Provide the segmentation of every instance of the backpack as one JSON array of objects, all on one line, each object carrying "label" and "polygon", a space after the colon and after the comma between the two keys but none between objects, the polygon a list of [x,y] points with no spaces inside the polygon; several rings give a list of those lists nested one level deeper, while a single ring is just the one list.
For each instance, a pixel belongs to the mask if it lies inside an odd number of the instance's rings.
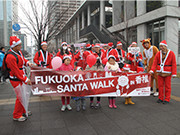
[{"label": "backpack", "polygon": [[7,66],[6,62],[5,61],[8,54],[12,54],[16,59],[18,64],[19,60],[18,57],[14,52],[10,51],[6,54],[5,55],[3,60],[3,64],[2,68],[3,66],[2,71],[2,75],[3,75],[5,79],[9,78],[9,74],[10,70]]}]

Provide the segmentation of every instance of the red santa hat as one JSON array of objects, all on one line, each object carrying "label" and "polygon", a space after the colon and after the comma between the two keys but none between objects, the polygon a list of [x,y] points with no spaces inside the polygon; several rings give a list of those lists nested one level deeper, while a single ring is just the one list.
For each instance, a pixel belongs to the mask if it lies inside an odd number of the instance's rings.
[{"label": "red santa hat", "polygon": [[166,40],[162,40],[164,41],[161,41],[159,45],[163,45],[167,47],[167,43]]},{"label": "red santa hat", "polygon": [[98,43],[96,43],[94,47],[100,47],[100,44]]},{"label": "red santa hat", "polygon": [[79,71],[81,69],[82,71],[82,67],[78,66],[76,67],[76,71]]},{"label": "red santa hat", "polygon": [[113,43],[111,42],[109,42],[108,45],[109,47],[113,47]]},{"label": "red santa hat", "polygon": [[123,68],[124,70],[128,70],[129,72],[130,68],[130,65],[128,64],[124,64]]},{"label": "red santa hat", "polygon": [[9,41],[10,45],[11,49],[12,48],[20,44],[21,43],[22,43],[20,39],[15,36],[10,36],[10,43]]},{"label": "red santa hat", "polygon": [[69,45],[66,46],[71,48],[71,46]]},{"label": "red santa hat", "polygon": [[117,43],[117,46],[122,46],[122,44],[119,40]]},{"label": "red santa hat", "polygon": [[86,44],[86,48],[88,48],[92,47],[91,44]]},{"label": "red santa hat", "polygon": [[41,47],[43,45],[47,45],[47,43],[48,42],[44,41],[42,42],[41,43]]},{"label": "red santa hat", "polygon": [[63,42],[62,41],[61,46],[66,45],[67,45],[67,42]]},{"label": "red santa hat", "polygon": [[134,44],[137,45],[137,43],[136,42],[132,42],[131,46],[132,45]]},{"label": "red santa hat", "polygon": [[64,60],[68,58],[71,60],[72,59],[70,55],[64,55],[63,57],[63,61]]},{"label": "red santa hat", "polygon": [[111,55],[109,56],[108,57],[108,61],[110,58],[114,58],[112,59],[116,60],[115,56]]}]

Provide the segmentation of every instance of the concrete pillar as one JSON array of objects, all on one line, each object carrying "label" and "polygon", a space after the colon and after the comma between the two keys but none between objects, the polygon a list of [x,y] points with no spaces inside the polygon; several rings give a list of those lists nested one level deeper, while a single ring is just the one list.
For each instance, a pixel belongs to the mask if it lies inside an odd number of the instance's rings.
[{"label": "concrete pillar", "polygon": [[8,30],[7,23],[8,25],[7,20],[7,10],[6,6],[7,8],[6,3],[7,5],[6,1],[2,1],[3,3],[3,14],[4,26],[1,27],[4,27],[4,34],[3,32],[4,36],[4,46],[8,46],[9,45],[8,42]]},{"label": "concrete pillar", "polygon": [[102,29],[101,26],[101,25],[105,26],[105,1],[100,1],[100,31]]},{"label": "concrete pillar", "polygon": [[135,1],[133,0],[129,1],[124,1],[124,20],[128,20],[134,17],[135,17]]},{"label": "concrete pillar", "polygon": [[166,17],[165,20],[165,40],[167,41],[168,47],[168,48],[174,52],[176,56],[176,60],[178,60],[178,34],[179,36],[178,31],[178,26],[179,28],[178,21],[179,21],[178,18],[168,17]]},{"label": "concrete pillar", "polygon": [[[148,38],[147,35],[147,28],[146,24],[140,24],[142,25],[138,25],[137,28],[137,43],[141,50],[141,53],[144,49],[143,46],[142,46],[140,41],[146,38]],[[146,13],[146,1],[139,1],[137,0],[137,16],[139,16]]]},{"label": "concrete pillar", "polygon": [[122,14],[123,14],[122,11],[122,6],[123,2],[121,1],[111,1],[113,2],[112,5],[113,10],[112,15],[112,21],[113,25],[115,25],[123,21],[121,18]]},{"label": "concrete pillar", "polygon": [[74,41],[75,42],[76,42],[76,38],[77,32],[76,34],[77,30],[77,25],[76,27],[77,23],[77,20],[75,18],[74,25],[74,30],[73,28],[74,34],[73,32],[74,39],[73,37]]},{"label": "concrete pillar", "polygon": [[87,25],[88,27],[91,23],[91,16],[90,5],[88,5],[87,12]]},{"label": "concrete pillar", "polygon": [[179,0],[163,0],[164,4],[164,5],[173,6],[178,6],[178,4]]},{"label": "concrete pillar", "polygon": [[77,40],[79,40],[79,33],[80,29],[79,24],[80,19],[78,15],[77,20]]},{"label": "concrete pillar", "polygon": [[82,23],[82,29],[84,29],[84,24],[85,20],[84,15],[84,11],[82,11],[82,21],[81,19]]}]

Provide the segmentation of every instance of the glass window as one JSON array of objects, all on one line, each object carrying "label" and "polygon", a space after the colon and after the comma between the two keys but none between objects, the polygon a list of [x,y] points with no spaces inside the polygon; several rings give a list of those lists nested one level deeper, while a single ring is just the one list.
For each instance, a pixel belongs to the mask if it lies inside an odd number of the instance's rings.
[{"label": "glass window", "polygon": [[159,44],[163,39],[164,41],[165,33],[164,35],[165,25],[165,20],[163,19],[164,20],[160,20],[153,22],[151,22],[147,24],[147,32],[148,38],[151,38],[151,44],[157,46],[155,47],[159,48]]},{"label": "glass window", "polygon": [[146,11],[149,12],[159,8],[163,6],[163,1],[146,1]]}]

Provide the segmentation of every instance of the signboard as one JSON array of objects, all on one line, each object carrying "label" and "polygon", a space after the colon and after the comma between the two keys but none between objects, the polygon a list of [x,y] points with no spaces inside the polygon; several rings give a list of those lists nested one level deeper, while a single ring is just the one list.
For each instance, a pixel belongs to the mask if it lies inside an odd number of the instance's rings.
[{"label": "signboard", "polygon": [[16,23],[16,25],[15,23],[12,27],[14,31],[19,31],[20,29],[20,25]]},{"label": "signboard", "polygon": [[128,47],[128,53],[135,54],[136,54],[140,52],[140,47]]}]

